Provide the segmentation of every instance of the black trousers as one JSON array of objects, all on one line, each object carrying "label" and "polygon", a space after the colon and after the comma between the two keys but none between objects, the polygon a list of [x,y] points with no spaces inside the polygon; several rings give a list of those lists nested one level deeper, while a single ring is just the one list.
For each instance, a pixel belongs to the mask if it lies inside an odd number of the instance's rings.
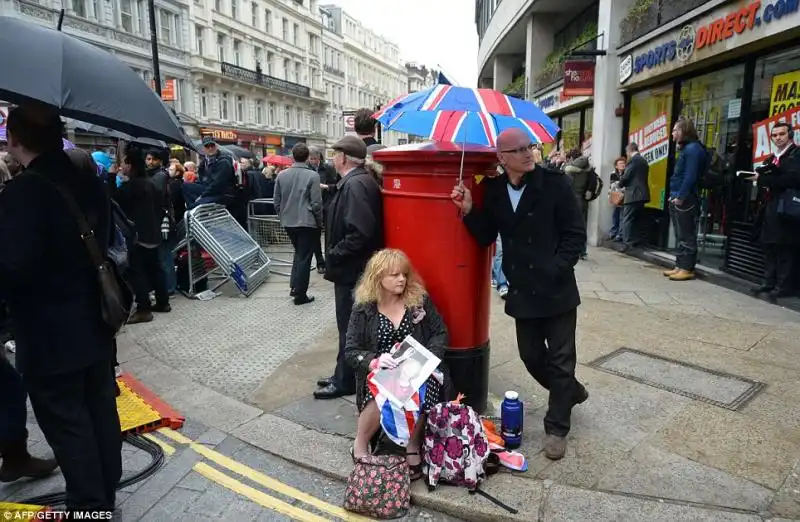
[{"label": "black trousers", "polygon": [[675,233],[677,246],[676,255],[676,267],[691,272],[695,270],[697,260],[698,248],[697,244],[698,224],[698,219],[700,211],[698,199],[693,195],[689,195],[683,202],[681,206],[669,202],[669,212]]},{"label": "black trousers", "polygon": [[122,474],[121,452],[122,442],[120,423],[116,406],[113,362],[110,358],[75,372],[53,376],[36,376],[28,374],[23,377],[39,426],[52,449],[66,483],[66,506],[68,510],[83,510],[88,511],[113,510],[115,505],[115,493]]},{"label": "black trousers", "polygon": [[622,208],[622,214],[620,227],[623,240],[626,245],[635,246],[639,244],[642,240],[642,216],[645,205],[644,202],[625,204]]},{"label": "black trousers", "polygon": [[287,227],[286,231],[294,248],[294,254],[290,280],[290,287],[295,290],[296,297],[302,297],[306,296],[309,285],[311,263],[315,249],[320,247],[320,231],[318,228],[304,227]]},{"label": "black trousers", "polygon": [[347,364],[344,357],[347,331],[354,302],[353,294],[355,285],[334,284],[336,316],[337,324],[339,335],[339,343],[337,360],[334,378],[336,387],[350,394],[355,393],[356,387],[356,379],[355,370]]},{"label": "black trousers", "polygon": [[317,268],[325,268],[325,261],[323,253],[321,232],[315,244],[316,248],[314,252],[314,256],[316,260]]},{"label": "black trousers", "polygon": [[796,245],[773,244],[765,244],[763,248],[765,256],[764,286],[772,288],[781,293],[794,293],[796,272],[796,267],[798,248]]},{"label": "black trousers", "polygon": [[570,429],[571,410],[583,391],[583,386],[575,379],[576,355],[576,334],[577,308],[563,314],[551,317],[516,320],[516,333],[520,356],[528,372],[541,386],[549,391],[548,410],[544,419],[545,433],[560,436],[566,436]]},{"label": "black trousers", "polygon": [[158,248],[147,248],[139,244],[130,252],[131,272],[131,282],[134,292],[138,311],[147,312],[152,308],[149,296],[151,290],[155,292],[157,306],[164,306],[170,303],[167,290],[166,277],[160,257]]}]

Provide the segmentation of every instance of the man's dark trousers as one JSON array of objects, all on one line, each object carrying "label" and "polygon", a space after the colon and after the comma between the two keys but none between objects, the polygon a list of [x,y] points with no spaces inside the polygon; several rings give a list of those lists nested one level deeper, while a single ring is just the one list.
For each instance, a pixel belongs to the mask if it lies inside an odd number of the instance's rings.
[{"label": "man's dark trousers", "polygon": [[26,422],[27,417],[26,400],[26,394],[21,376],[6,358],[0,353],[0,443],[7,444],[27,439]]},{"label": "man's dark trousers", "polygon": [[320,242],[320,229],[308,227],[287,227],[286,231],[294,248],[294,255],[290,279],[290,288],[294,289],[296,297],[303,297],[307,295],[309,284],[311,263],[314,253]]},{"label": "man's dark trousers", "polygon": [[635,246],[641,242],[641,218],[645,206],[645,202],[637,202],[624,205],[622,208],[622,215],[620,224],[621,234],[626,245]]},{"label": "man's dark trousers", "polygon": [[122,441],[119,417],[117,412],[113,363],[109,349],[109,358],[83,369],[66,374],[48,375],[35,375],[27,374],[23,377],[39,426],[52,449],[66,482],[67,509],[88,511],[113,510],[115,503],[115,493],[122,474],[121,451]]},{"label": "man's dark trousers", "polygon": [[674,203],[670,202],[669,207],[669,211],[676,237],[677,248],[676,257],[676,268],[693,272],[696,266],[698,250],[697,243],[698,217],[700,212],[698,198],[693,195],[689,195],[680,207]]},{"label": "man's dark trousers", "polygon": [[788,295],[794,293],[795,281],[797,277],[797,268],[795,265],[799,250],[796,245],[774,244],[764,244],[763,249],[765,258],[764,279],[764,286],[774,289],[779,292]]},{"label": "man's dark trousers", "polygon": [[520,356],[528,371],[541,386],[549,391],[549,404],[544,423],[546,433],[558,436],[566,436],[570,429],[571,410],[584,392],[584,387],[575,379],[576,357],[576,336],[577,308],[556,316],[526,319],[516,319],[516,334]]},{"label": "man's dark trousers", "polygon": [[347,364],[344,357],[347,331],[351,314],[354,304],[354,294],[355,284],[340,284],[336,283],[334,286],[335,296],[335,305],[337,325],[339,334],[339,347],[336,367],[334,375],[334,383],[336,388],[349,395],[355,393],[356,385],[356,378],[354,369]]}]

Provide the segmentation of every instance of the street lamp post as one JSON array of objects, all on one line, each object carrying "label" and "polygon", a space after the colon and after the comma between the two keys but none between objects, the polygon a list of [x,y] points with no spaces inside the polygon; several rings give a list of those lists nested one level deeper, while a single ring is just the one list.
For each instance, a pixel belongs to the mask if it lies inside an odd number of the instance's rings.
[{"label": "street lamp post", "polygon": [[162,93],[158,48],[158,42],[156,26],[156,17],[154,0],[148,0],[151,43],[152,56],[154,80],[155,89],[160,98]]}]

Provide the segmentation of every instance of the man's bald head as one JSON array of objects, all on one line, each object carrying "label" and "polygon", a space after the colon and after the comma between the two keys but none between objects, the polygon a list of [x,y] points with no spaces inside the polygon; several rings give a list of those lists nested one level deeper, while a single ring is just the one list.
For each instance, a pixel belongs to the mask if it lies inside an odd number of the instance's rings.
[{"label": "man's bald head", "polygon": [[514,148],[528,144],[530,144],[530,139],[527,133],[521,129],[517,128],[509,128],[500,133],[497,138],[497,148],[500,149]]}]

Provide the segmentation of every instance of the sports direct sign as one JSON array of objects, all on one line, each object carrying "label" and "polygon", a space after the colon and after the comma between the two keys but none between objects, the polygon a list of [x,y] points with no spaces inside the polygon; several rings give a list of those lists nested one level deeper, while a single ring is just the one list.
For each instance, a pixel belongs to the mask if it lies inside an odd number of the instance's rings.
[{"label": "sports direct sign", "polygon": [[775,152],[775,149],[770,136],[772,129],[777,122],[786,122],[790,124],[794,130],[794,141],[800,147],[800,107],[796,107],[790,110],[753,124],[753,165],[758,167],[769,156]]}]

